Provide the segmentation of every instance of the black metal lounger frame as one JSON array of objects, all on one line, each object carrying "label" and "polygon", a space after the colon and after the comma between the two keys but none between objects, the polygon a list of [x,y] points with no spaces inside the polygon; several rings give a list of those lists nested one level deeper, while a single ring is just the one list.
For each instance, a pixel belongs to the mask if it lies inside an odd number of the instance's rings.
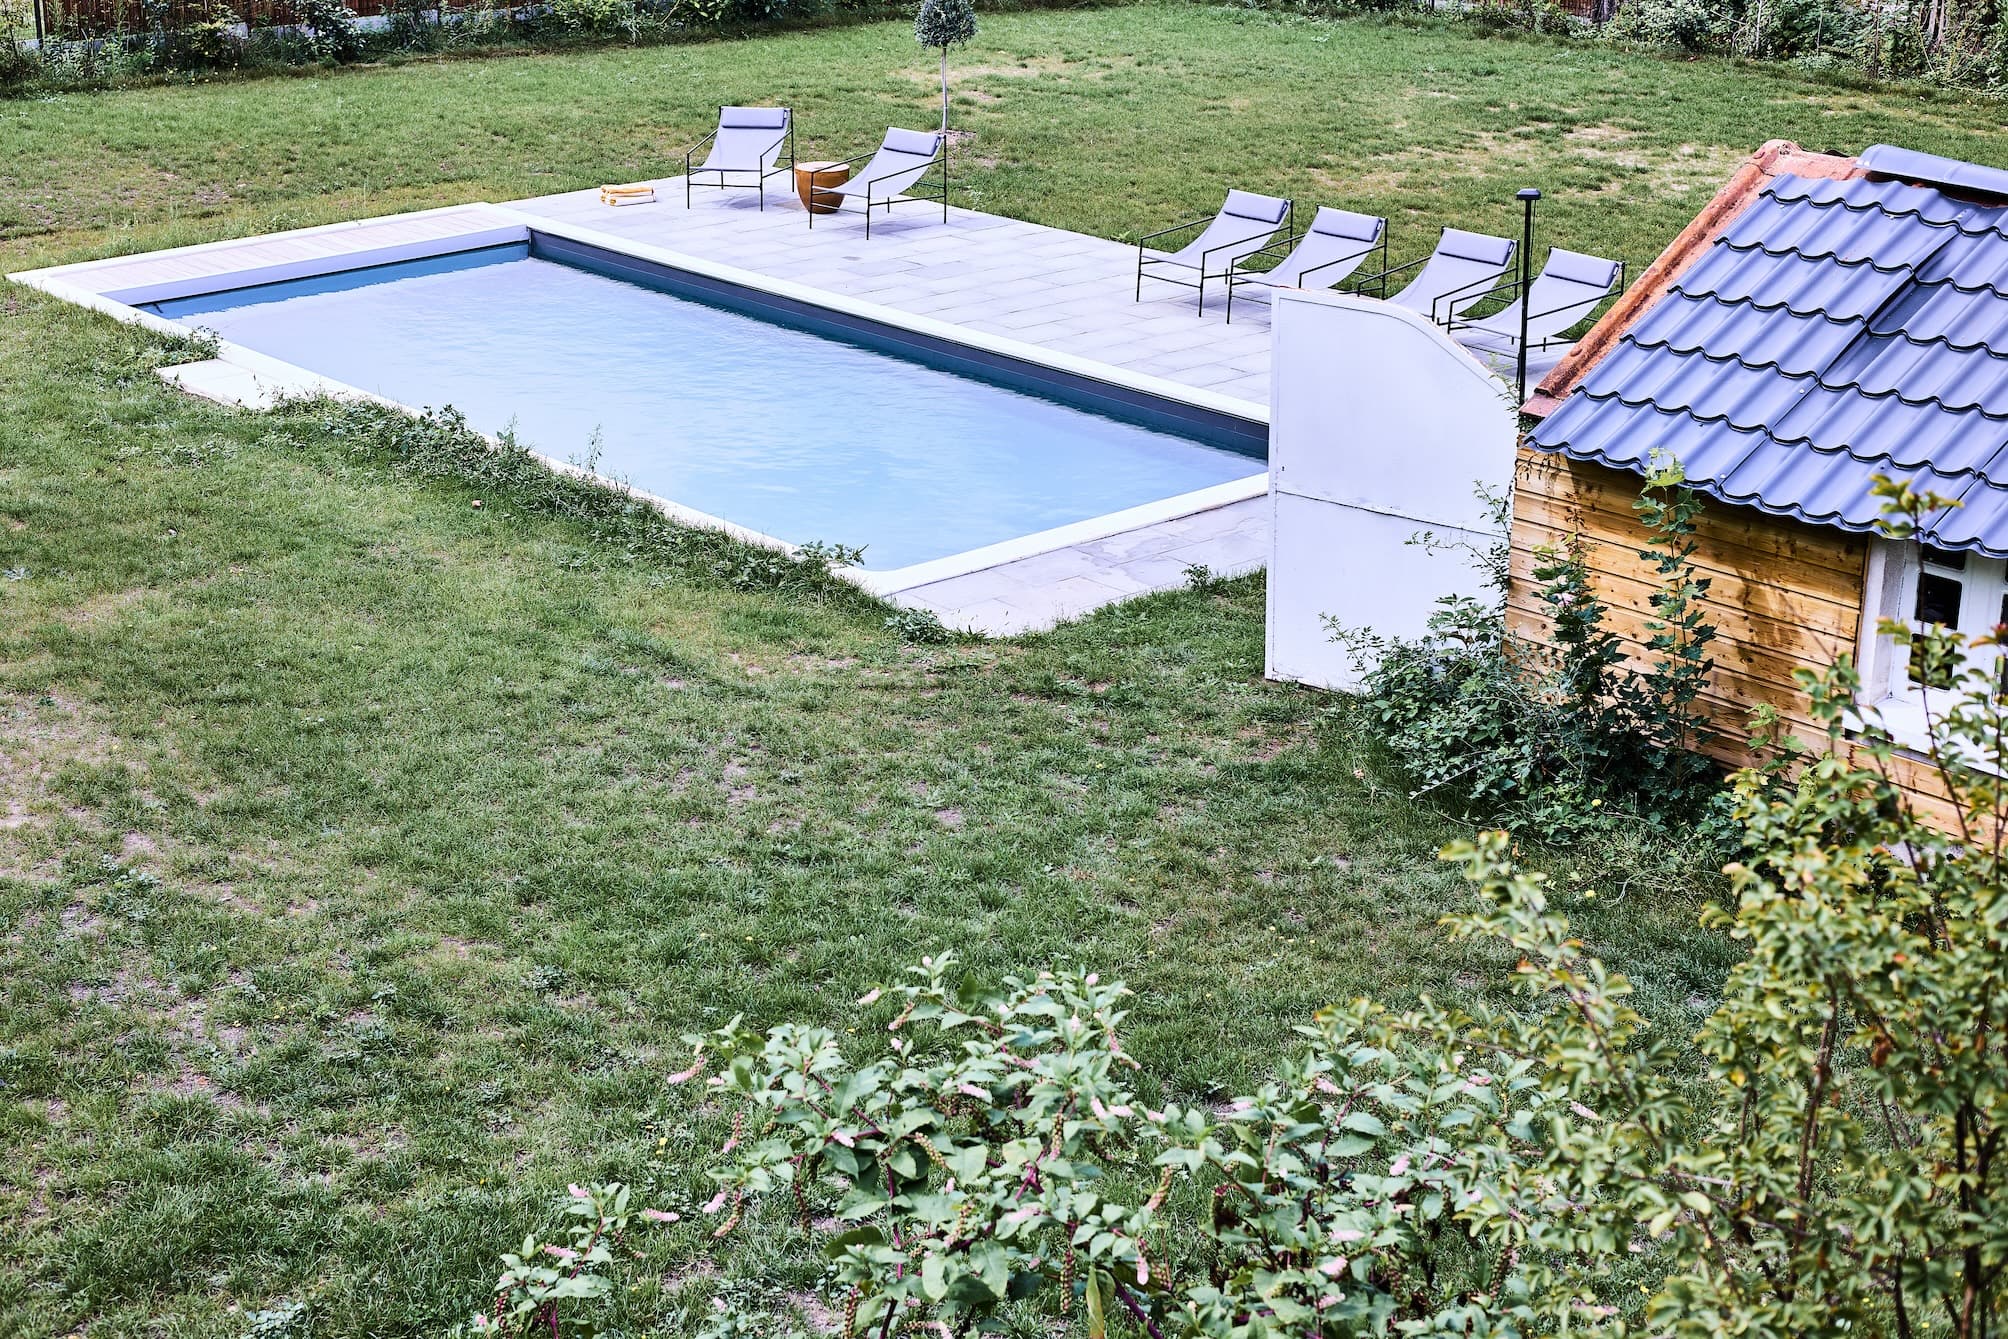
[{"label": "black metal lounger frame", "polygon": [[[1381,254],[1382,276],[1362,276],[1359,281],[1369,281],[1377,277],[1383,278],[1381,296],[1385,297],[1385,275],[1389,230],[1384,220],[1378,241],[1353,252],[1305,269],[1299,275],[1299,279],[1337,265],[1356,261],[1377,251]],[[1227,278],[1227,297],[1226,320],[1231,324],[1235,288],[1240,285],[1263,282],[1261,276],[1268,271],[1244,272],[1230,267]],[[1273,256],[1279,264],[1295,249],[1295,238],[1286,243],[1273,243],[1241,259],[1257,256]],[[1347,291],[1346,285],[1357,281],[1351,275],[1337,285],[1338,291]]]},{"label": "black metal lounger frame", "polygon": [[[1613,286],[1605,292],[1596,296],[1542,311],[1525,313],[1523,324],[1545,316],[1556,315],[1583,307],[1585,317],[1607,299],[1624,294],[1628,283],[1626,262],[1620,261],[1616,263],[1616,276]],[[1479,295],[1470,305],[1474,305],[1492,298],[1509,298],[1521,292],[1522,280],[1516,278]],[[1454,335],[1459,328],[1479,328],[1487,318],[1467,318],[1460,315],[1451,317],[1444,323],[1446,331]],[[1547,338],[1529,342],[1529,348],[1544,349],[1551,345],[1566,342],[1560,334]],[[1517,347],[1520,338],[1507,332],[1487,329],[1486,333],[1507,339]],[[1529,289],[1540,278],[1538,274],[1526,281]]]}]

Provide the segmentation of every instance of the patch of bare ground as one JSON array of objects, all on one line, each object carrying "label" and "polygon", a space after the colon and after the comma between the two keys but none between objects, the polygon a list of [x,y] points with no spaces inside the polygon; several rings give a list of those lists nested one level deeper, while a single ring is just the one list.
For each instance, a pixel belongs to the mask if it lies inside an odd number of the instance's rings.
[{"label": "patch of bare ground", "polygon": [[148,587],[134,587],[126,589],[100,593],[59,612],[58,617],[63,624],[74,629],[114,622],[140,604],[150,592]]},{"label": "patch of bare ground", "polygon": [[791,1291],[786,1296],[787,1305],[809,1323],[813,1334],[822,1335],[834,1335],[843,1331],[841,1316],[817,1295],[806,1291]]},{"label": "patch of bare ground", "polygon": [[1250,726],[1237,731],[1236,737],[1250,746],[1253,761],[1269,763],[1292,747],[1309,743],[1313,733],[1309,723],[1297,723],[1282,731],[1272,731],[1256,726]]},{"label": "patch of bare ground", "polygon": [[71,764],[104,765],[119,757],[120,741],[93,721],[84,707],[58,694],[35,695],[0,695],[0,877],[34,878],[48,876],[57,856],[41,838],[62,817],[82,818],[66,806],[53,789],[54,777]]}]

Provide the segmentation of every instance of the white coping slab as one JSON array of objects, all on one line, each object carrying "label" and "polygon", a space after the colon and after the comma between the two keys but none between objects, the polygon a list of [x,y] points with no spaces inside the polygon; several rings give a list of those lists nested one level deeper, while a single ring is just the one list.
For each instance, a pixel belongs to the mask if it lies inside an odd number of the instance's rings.
[{"label": "white coping slab", "polygon": [[[1146,284],[1142,303],[1134,300],[1135,247],[967,210],[908,205],[874,219],[869,242],[858,214],[823,217],[812,230],[796,197],[771,188],[763,211],[749,191],[697,191],[694,208],[684,208],[681,177],[657,182],[657,204],[608,208],[592,190],[499,205],[471,204],[69,265],[9,276],[57,296],[166,333],[189,328],[136,309],[137,304],[516,241],[536,230],[1246,419],[1267,421],[1268,317],[1266,303],[1238,301],[1232,326],[1222,321],[1220,298],[1201,317],[1189,290]],[[1228,575],[1259,568],[1267,551],[1266,470],[1222,485],[897,571],[844,570],[844,576],[896,603],[933,612],[949,624],[994,636],[1039,630],[1121,599],[1183,585],[1190,566]],[[262,408],[284,395],[331,394],[387,401],[244,348],[222,342],[217,359],[162,370],[163,380],[210,399]],[[783,541],[632,489],[676,518],[784,550]],[[577,466],[540,456],[551,468],[577,474]]]}]

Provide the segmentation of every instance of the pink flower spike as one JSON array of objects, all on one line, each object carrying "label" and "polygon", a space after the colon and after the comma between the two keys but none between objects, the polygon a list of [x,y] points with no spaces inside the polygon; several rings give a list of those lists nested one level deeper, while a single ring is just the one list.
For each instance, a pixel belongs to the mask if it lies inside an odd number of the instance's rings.
[{"label": "pink flower spike", "polygon": [[649,1208],[642,1211],[643,1216],[652,1221],[664,1223],[674,1223],[680,1221],[680,1215],[673,1212],[667,1212],[657,1209]]},{"label": "pink flower spike", "polygon": [[574,1198],[584,1199],[589,1197],[586,1191],[576,1184],[568,1184],[567,1188],[568,1194]]},{"label": "pink flower spike", "polygon": [[1336,1278],[1343,1274],[1349,1262],[1346,1256],[1338,1256],[1326,1262],[1320,1267],[1322,1272],[1330,1277]]},{"label": "pink flower spike", "polygon": [[1404,1175],[1410,1167],[1410,1160],[1407,1154],[1403,1154],[1396,1159],[1389,1169],[1389,1175],[1398,1177]]},{"label": "pink flower spike", "polygon": [[855,1148],[855,1138],[845,1130],[834,1130],[829,1137],[835,1142],[847,1148]]},{"label": "pink flower spike", "polygon": [[1335,1242],[1350,1242],[1363,1239],[1365,1234],[1361,1231],[1350,1229],[1334,1229],[1330,1235],[1330,1239]]},{"label": "pink flower spike", "polygon": [[543,1248],[545,1253],[561,1260],[568,1261],[577,1258],[577,1252],[571,1249],[555,1245],[547,1245]]},{"label": "pink flower spike", "polygon": [[882,996],[882,989],[876,987],[855,1002],[859,1006],[868,1006],[876,1002]]},{"label": "pink flower spike", "polygon": [[716,1196],[703,1207],[702,1212],[708,1215],[714,1215],[726,1204],[728,1196],[726,1191],[721,1190]]},{"label": "pink flower spike", "polygon": [[703,1070],[703,1062],[701,1058],[690,1067],[667,1077],[666,1082],[671,1085],[681,1084],[697,1076]]}]

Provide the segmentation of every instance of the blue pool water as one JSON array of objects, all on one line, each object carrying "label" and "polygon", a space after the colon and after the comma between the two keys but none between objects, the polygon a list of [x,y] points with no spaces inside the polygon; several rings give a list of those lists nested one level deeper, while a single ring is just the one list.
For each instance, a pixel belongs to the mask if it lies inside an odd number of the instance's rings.
[{"label": "blue pool water", "polygon": [[787,541],[863,545],[867,569],[894,569],[1261,472],[1261,461],[1153,423],[1130,421],[882,351],[531,255],[518,246],[153,304],[150,309],[332,379],[411,405],[457,407],[475,427],[494,433],[513,426],[519,441],[551,457],[585,461],[597,448],[596,469],[652,493]]}]

